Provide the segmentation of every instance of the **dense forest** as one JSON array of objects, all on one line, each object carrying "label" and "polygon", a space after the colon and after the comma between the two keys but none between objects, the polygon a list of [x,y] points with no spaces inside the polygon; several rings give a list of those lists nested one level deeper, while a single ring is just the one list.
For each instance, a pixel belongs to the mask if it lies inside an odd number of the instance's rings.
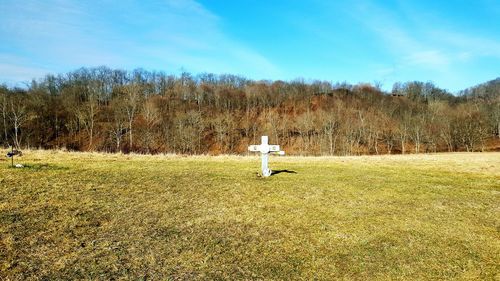
[{"label": "dense forest", "polygon": [[105,67],[83,68],[66,74],[52,75],[33,81],[23,88],[0,87],[0,112],[2,117],[0,142],[5,146],[86,151],[198,154],[247,153],[247,145],[259,143],[261,135],[269,135],[271,143],[280,145],[290,155],[343,155],[413,153],[449,151],[481,151],[500,148],[500,78],[465,90],[454,95],[428,82],[395,83],[391,92],[384,92],[378,85],[362,84],[354,85],[321,81],[253,81],[236,75],[192,74],[171,75],[139,69],[132,71],[115,70]]}]

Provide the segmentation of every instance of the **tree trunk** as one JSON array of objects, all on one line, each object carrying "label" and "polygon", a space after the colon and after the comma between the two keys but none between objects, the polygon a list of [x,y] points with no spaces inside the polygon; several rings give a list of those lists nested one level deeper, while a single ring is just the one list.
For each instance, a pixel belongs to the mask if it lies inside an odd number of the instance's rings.
[{"label": "tree trunk", "polygon": [[415,136],[415,151],[417,154],[420,153],[420,134],[418,131]]},{"label": "tree trunk", "polygon": [[[3,119],[4,136],[4,141],[7,141],[8,137],[7,130],[7,120],[6,122],[7,117],[6,106],[5,103],[2,111]],[[500,123],[499,125],[499,130],[500,128]]]},{"label": "tree trunk", "polygon": [[18,129],[19,129],[17,117],[15,117],[14,121],[15,137],[15,144],[16,148],[20,149],[20,145],[18,137]]},{"label": "tree trunk", "polygon": [[132,150],[133,144],[133,138],[132,125],[132,121],[130,118],[129,123],[129,136],[130,150]]},{"label": "tree trunk", "polygon": [[90,150],[93,150],[93,133],[94,121],[92,117],[90,124],[89,133],[90,137],[90,141],[89,146]]},{"label": "tree trunk", "polygon": [[333,155],[333,138],[331,134],[329,136],[330,152],[330,155]]}]

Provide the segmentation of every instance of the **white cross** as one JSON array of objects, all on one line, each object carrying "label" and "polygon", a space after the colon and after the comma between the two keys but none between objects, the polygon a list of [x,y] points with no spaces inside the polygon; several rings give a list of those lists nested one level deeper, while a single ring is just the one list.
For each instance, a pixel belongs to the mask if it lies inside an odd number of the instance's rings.
[{"label": "white cross", "polygon": [[250,145],[248,148],[249,151],[255,152],[259,152],[261,153],[262,163],[262,174],[264,177],[268,177],[271,175],[272,171],[268,168],[268,164],[269,154],[272,152],[279,155],[284,155],[285,153],[284,151],[280,151],[280,146],[278,145],[269,145],[268,142],[268,136],[262,136],[261,139],[261,144],[259,145]]}]

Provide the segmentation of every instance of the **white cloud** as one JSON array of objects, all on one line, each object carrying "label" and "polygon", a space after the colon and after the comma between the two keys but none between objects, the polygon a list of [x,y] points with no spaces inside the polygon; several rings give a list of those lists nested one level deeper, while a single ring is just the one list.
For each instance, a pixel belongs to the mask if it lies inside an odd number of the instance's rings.
[{"label": "white cloud", "polygon": [[[439,81],[441,86],[449,89],[456,90],[469,86],[474,83],[472,76],[478,78],[476,74],[470,75],[470,68],[477,63],[479,59],[486,58],[496,60],[500,59],[500,42],[495,38],[487,38],[477,34],[471,34],[461,30],[457,32],[451,24],[439,24],[439,15],[416,10],[413,4],[409,9],[406,2],[395,2],[390,9],[377,4],[369,0],[363,0],[357,4],[351,15],[358,22],[378,38],[382,52],[392,59],[377,63],[372,66],[374,74],[379,76],[381,80],[392,82],[410,80],[430,80]],[[492,77],[486,77],[485,80]]]},{"label": "white cloud", "polygon": [[6,83],[9,86],[14,86],[18,87],[25,86],[23,83],[28,81],[27,77],[43,77],[47,73],[47,69],[18,65],[19,64],[0,63],[0,73],[2,77],[2,83]]},{"label": "white cloud", "polygon": [[[31,68],[29,60],[33,60],[51,72],[63,72],[83,66],[107,65],[111,67],[127,68],[142,67],[170,72],[183,68],[189,71],[198,72],[236,73],[244,71],[252,76],[277,77],[282,72],[272,62],[259,52],[238,42],[225,34],[221,26],[221,19],[194,0],[170,0],[155,2],[123,1],[118,4],[114,2],[84,2],[72,0],[24,1],[0,1],[3,16],[0,20],[0,37],[10,38],[5,49],[0,52],[14,54],[25,59],[4,64],[0,77],[5,77],[8,67]],[[19,71],[16,79],[30,80],[36,72],[26,72],[24,77]]]},{"label": "white cloud", "polygon": [[404,62],[410,65],[419,65],[424,67],[437,68],[442,69],[449,66],[450,62],[449,56],[438,50],[429,50],[425,51],[420,51],[412,53],[405,57]]},{"label": "white cloud", "polygon": [[0,53],[0,77],[2,77],[0,83],[5,83],[9,86],[22,87],[27,86],[24,84],[31,79],[27,77],[42,77],[49,72],[49,69],[39,66],[28,61],[20,57],[8,54],[4,54]]},{"label": "white cloud", "polygon": [[465,34],[447,30],[435,30],[428,33],[440,44],[448,46],[456,50],[462,54],[458,57],[462,57],[464,53],[467,53],[469,58],[476,57],[491,57],[500,58],[500,41],[492,39],[487,38],[483,38],[477,35]]}]

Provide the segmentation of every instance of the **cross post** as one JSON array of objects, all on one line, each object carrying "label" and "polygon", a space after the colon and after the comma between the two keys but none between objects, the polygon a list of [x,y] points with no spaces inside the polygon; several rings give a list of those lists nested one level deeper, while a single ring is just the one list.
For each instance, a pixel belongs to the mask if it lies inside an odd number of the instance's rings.
[{"label": "cross post", "polygon": [[260,152],[262,161],[261,166],[262,172],[262,176],[267,177],[268,177],[272,174],[272,170],[268,168],[268,162],[270,153],[276,154],[279,155],[284,155],[285,153],[284,151],[280,151],[280,146],[278,145],[269,145],[268,142],[268,136],[262,136],[261,139],[261,144],[259,145],[250,145],[248,148],[249,151],[254,152]]}]

